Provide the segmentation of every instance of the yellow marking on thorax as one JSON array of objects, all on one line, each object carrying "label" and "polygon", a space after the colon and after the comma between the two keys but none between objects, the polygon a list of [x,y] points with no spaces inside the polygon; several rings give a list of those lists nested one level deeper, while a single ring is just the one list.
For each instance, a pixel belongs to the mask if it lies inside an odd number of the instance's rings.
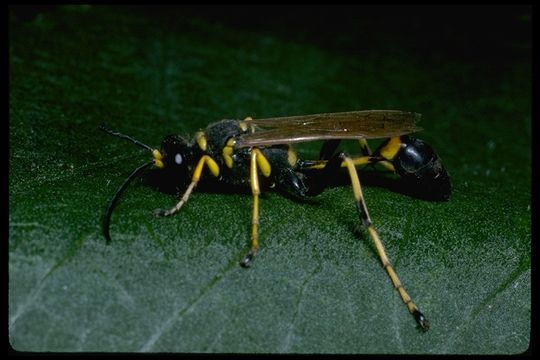
[{"label": "yellow marking on thorax", "polygon": [[201,132],[197,132],[195,138],[196,136],[196,141],[199,146],[202,149],[200,150],[206,151],[207,147],[207,141],[203,131],[199,131]]},{"label": "yellow marking on thorax", "polygon": [[401,143],[400,137],[391,137],[387,144],[383,147],[380,151],[381,156],[388,160],[392,160],[397,154],[399,151],[401,147],[402,141]]},{"label": "yellow marking on thorax", "polygon": [[246,132],[248,130],[249,126],[247,123],[247,122],[252,120],[252,117],[248,116],[243,121],[239,122],[239,126],[242,131]]},{"label": "yellow marking on thorax", "polygon": [[298,158],[296,153],[292,147],[290,145],[288,148],[288,162],[291,166],[295,166],[297,162]]},{"label": "yellow marking on thorax", "polygon": [[222,156],[224,160],[226,165],[228,168],[232,168],[234,164],[234,161],[232,157],[234,150],[234,146],[236,141],[232,138],[230,138],[227,142],[222,151]]},{"label": "yellow marking on thorax", "polygon": [[162,160],[163,158],[163,157],[159,150],[155,149],[152,152],[152,153],[154,160],[154,164],[157,168],[161,169],[164,168],[164,164]]}]

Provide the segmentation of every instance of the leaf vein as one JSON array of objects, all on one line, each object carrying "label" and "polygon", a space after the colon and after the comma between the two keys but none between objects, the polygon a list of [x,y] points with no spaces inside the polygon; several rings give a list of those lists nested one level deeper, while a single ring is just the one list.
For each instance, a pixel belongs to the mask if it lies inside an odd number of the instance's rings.
[{"label": "leaf vein", "polygon": [[164,333],[171,327],[174,322],[179,321],[195,307],[207,293],[219,283],[230,270],[237,266],[237,256],[232,259],[222,270],[218,272],[193,300],[179,310],[175,309],[172,314],[164,324],[157,328],[157,329],[143,345],[140,350],[142,352],[150,352],[154,346]]}]

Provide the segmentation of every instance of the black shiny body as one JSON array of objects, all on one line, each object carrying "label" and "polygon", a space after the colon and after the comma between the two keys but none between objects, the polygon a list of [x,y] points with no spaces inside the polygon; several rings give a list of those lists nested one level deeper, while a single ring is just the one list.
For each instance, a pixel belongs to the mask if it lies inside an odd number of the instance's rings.
[{"label": "black shiny body", "polygon": [[[217,181],[225,185],[249,187],[250,171],[250,147],[234,148],[232,156],[234,162],[232,168],[227,166],[223,157],[223,150],[230,138],[234,139],[253,130],[249,127],[243,131],[240,120],[222,120],[211,124],[203,132],[207,143],[205,151],[195,141],[189,142],[176,135],[169,135],[164,139],[161,148],[165,158],[165,168],[161,172],[161,178],[174,181],[177,192],[182,190],[190,182],[190,176],[197,161],[204,155],[209,155],[219,165],[220,171]],[[290,145],[278,145],[258,147],[269,161],[272,171],[268,178],[260,176],[261,187],[268,188],[299,198],[318,195],[327,185],[330,179],[341,166],[336,159],[330,162],[340,141],[330,140],[326,151],[321,154],[321,158],[328,161],[328,167],[319,172],[306,168],[306,162],[298,159],[291,163],[289,156],[292,149]],[[396,172],[402,179],[403,184],[412,196],[431,200],[448,200],[451,192],[450,178],[440,159],[430,146],[421,140],[408,135],[400,136],[400,149],[391,160]],[[185,161],[179,165],[172,161],[176,153],[181,155]],[[373,158],[378,158],[380,149],[386,146],[387,140],[373,154]]]},{"label": "black shiny body", "polygon": [[[240,121],[234,120],[223,120],[208,126],[204,131],[207,142],[207,148],[206,153],[218,162],[221,170],[219,180],[230,185],[244,185],[249,186],[250,173],[250,148],[246,147],[240,148],[235,148],[232,156],[234,163],[232,168],[227,167],[223,159],[222,152],[224,147],[229,139],[237,137],[252,130],[248,129],[244,131],[240,126]],[[278,191],[287,193],[294,196],[304,197],[308,189],[302,180],[303,176],[298,170],[298,160],[291,164],[288,159],[289,151],[292,151],[288,145],[274,145],[275,146],[258,147],[270,163],[272,171],[268,178],[260,177],[262,186],[268,188],[274,188]]]},{"label": "black shiny body", "polygon": [[[401,177],[404,187],[406,187],[410,194],[416,197],[438,201],[444,201],[449,199],[451,192],[450,178],[440,158],[428,144],[421,140],[408,135],[400,136],[401,143],[400,150],[392,160],[396,173]],[[377,156],[378,150],[374,152]],[[384,142],[381,147],[385,146]]]}]

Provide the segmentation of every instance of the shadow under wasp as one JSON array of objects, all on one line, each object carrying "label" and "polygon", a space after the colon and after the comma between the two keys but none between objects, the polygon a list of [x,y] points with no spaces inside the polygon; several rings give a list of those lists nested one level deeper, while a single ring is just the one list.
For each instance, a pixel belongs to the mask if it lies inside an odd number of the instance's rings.
[{"label": "shadow under wasp", "polygon": [[[345,168],[351,182],[356,207],[360,218],[374,244],[383,266],[404,303],[423,331],[430,327],[427,319],[414,303],[404,288],[389,260],[382,243],[369,215],[356,167],[376,164],[399,175],[402,182],[422,197],[433,200],[448,200],[451,192],[450,178],[439,157],[428,144],[407,134],[421,130],[416,124],[420,117],[417,113],[392,110],[369,110],[261,119],[223,120],[211,124],[203,131],[197,132],[193,140],[189,141],[177,135],[165,136],[159,151],[129,136],[108,129],[102,125],[100,129],[111,135],[125,139],[150,151],[153,159],[135,169],[118,189],[108,204],[103,222],[103,233],[108,243],[110,239],[109,227],[113,210],[123,192],[131,181],[152,166],[165,172],[178,188],[185,189],[176,206],[166,210],[157,208],[155,216],[169,216],[178,212],[187,201],[203,175],[213,177],[221,184],[251,188],[253,199],[251,230],[251,248],[239,265],[250,267],[259,249],[259,196],[262,188],[273,188],[297,198],[304,198],[318,195],[327,187],[340,168]],[[291,144],[324,139],[318,160],[304,160],[298,157]],[[346,153],[337,151],[340,140],[354,139],[359,141],[362,156],[350,156]],[[375,151],[371,151],[366,139],[386,139]]]}]

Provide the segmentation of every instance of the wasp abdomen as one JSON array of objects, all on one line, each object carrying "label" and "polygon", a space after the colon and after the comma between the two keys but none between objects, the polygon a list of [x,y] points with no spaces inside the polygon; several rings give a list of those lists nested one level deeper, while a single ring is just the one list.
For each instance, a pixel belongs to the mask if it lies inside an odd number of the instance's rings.
[{"label": "wasp abdomen", "polygon": [[395,170],[402,178],[409,191],[413,191],[416,195],[433,200],[448,200],[450,196],[451,190],[450,178],[440,158],[428,144],[421,140],[410,136],[400,136],[401,141],[400,148],[392,159]]}]

